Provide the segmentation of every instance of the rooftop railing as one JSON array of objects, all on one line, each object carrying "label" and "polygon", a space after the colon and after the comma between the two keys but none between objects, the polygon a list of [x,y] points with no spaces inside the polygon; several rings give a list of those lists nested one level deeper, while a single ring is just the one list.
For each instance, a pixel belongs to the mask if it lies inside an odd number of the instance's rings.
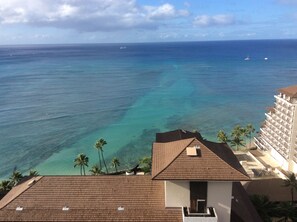
[{"label": "rooftop railing", "polygon": [[189,208],[185,207],[183,207],[183,222],[217,222],[218,220],[218,218],[214,208],[213,207],[209,207],[207,208],[205,213],[190,213]]}]

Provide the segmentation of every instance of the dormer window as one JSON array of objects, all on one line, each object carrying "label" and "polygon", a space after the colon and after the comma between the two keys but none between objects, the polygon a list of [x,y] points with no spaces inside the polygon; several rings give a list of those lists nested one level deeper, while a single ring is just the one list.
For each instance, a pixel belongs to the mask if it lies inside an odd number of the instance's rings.
[{"label": "dormer window", "polygon": [[186,150],[188,156],[200,156],[200,146],[196,145],[192,147],[187,147]]}]

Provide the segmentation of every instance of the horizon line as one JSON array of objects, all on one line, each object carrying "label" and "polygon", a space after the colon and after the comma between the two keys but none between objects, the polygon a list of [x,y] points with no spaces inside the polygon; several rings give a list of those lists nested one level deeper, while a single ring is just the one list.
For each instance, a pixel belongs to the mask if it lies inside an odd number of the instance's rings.
[{"label": "horizon line", "polygon": [[283,38],[277,39],[274,38],[270,39],[240,39],[220,40],[203,40],[175,41],[161,41],[133,42],[96,42],[90,43],[86,42],[68,43],[28,43],[22,44],[24,43],[10,44],[0,44],[0,47],[4,47],[11,46],[15,47],[16,46],[46,46],[44,45],[52,46],[65,45],[63,46],[70,45],[68,46],[75,45],[119,45],[146,44],[157,44],[176,43],[185,43],[204,42],[217,42],[246,41],[280,41],[297,40],[297,38],[293,38],[281,39]]}]

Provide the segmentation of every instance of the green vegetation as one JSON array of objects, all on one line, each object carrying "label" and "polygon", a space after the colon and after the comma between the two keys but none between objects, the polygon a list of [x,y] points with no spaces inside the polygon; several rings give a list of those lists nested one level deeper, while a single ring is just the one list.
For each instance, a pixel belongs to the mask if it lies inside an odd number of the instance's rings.
[{"label": "green vegetation", "polygon": [[75,158],[74,163],[74,167],[79,166],[80,168],[80,174],[82,175],[86,175],[85,171],[85,167],[88,167],[89,158],[84,154],[82,153],[80,154]]},{"label": "green vegetation", "polygon": [[259,215],[264,222],[280,221],[284,221],[284,222],[288,221],[292,221],[293,222],[297,221],[297,211],[296,206],[294,206],[289,202],[280,202],[282,203],[276,202],[271,202],[267,196],[261,195],[254,195],[250,197],[252,202],[256,209]]},{"label": "green vegetation", "polygon": [[7,192],[11,190],[13,186],[12,185],[11,181],[9,180],[3,180],[2,182],[1,180],[0,187],[0,191],[5,192]]},{"label": "green vegetation", "polygon": [[94,176],[102,174],[100,167],[97,165],[93,165],[91,169],[92,170],[88,170],[92,173],[90,174]]},{"label": "green vegetation", "polygon": [[245,133],[249,138],[249,148],[251,148],[252,135],[255,131],[255,129],[252,124],[247,124],[247,125],[245,129]]},{"label": "green vegetation", "polygon": [[297,182],[296,177],[294,173],[290,173],[290,174],[287,179],[284,180],[284,185],[285,187],[289,187],[290,188],[291,198],[291,203],[293,206],[294,200],[294,190],[296,190],[297,192]]},{"label": "green vegetation", "polygon": [[[98,140],[97,140],[95,144],[95,148],[97,149],[98,153],[99,162],[100,170],[102,169],[102,165],[101,160],[101,158],[103,162],[106,170],[106,173],[108,173],[108,168],[107,168],[103,153],[103,148],[105,144],[106,146],[107,142],[102,138]],[[100,155],[101,153],[101,157]]]},{"label": "green vegetation", "polygon": [[222,130],[220,130],[217,135],[217,138],[219,142],[225,143],[229,142],[229,140],[227,134]]},{"label": "green vegetation", "polygon": [[31,169],[29,172],[29,176],[39,176],[39,173],[35,170]]},{"label": "green vegetation", "polygon": [[152,161],[151,157],[143,157],[143,158],[139,160],[139,167],[144,173],[148,173],[151,172],[152,165]]},{"label": "green vegetation", "polygon": [[18,185],[17,184],[23,177],[23,176],[19,171],[15,170],[14,170],[11,175],[9,179],[10,179],[12,186]]},{"label": "green vegetation", "polygon": [[246,128],[239,125],[236,125],[233,129],[229,137],[228,134],[222,130],[219,131],[217,135],[217,138],[219,142],[226,143],[230,143],[231,147],[234,147],[236,151],[240,149],[240,147],[245,146],[245,138],[248,139],[249,144],[249,148],[251,148],[251,143],[253,134],[255,131],[255,129],[252,124],[247,124]]},{"label": "green vegetation", "polygon": [[241,125],[236,125],[233,129],[231,133],[231,138],[232,138],[231,142],[231,146],[234,147],[235,145],[236,149],[237,150],[238,150],[240,146],[244,146],[245,145],[243,139],[244,134],[245,136],[245,129],[240,126]]},{"label": "green vegetation", "polygon": [[118,172],[118,168],[116,167],[120,166],[120,163],[118,158],[114,157],[111,162],[112,166],[115,168],[116,172]]},{"label": "green vegetation", "polygon": [[29,174],[24,176],[21,172],[15,169],[12,173],[9,178],[9,180],[2,180],[0,183],[0,192],[6,193],[12,189],[15,186],[24,178],[30,176],[28,177],[37,176],[40,174],[35,170],[30,170]]},{"label": "green vegetation", "polygon": [[253,204],[259,215],[264,222],[271,222],[272,220],[271,218],[276,216],[277,204],[270,201],[268,197],[263,195],[254,195],[250,197]]},{"label": "green vegetation", "polygon": [[281,221],[285,222],[288,221],[297,222],[297,207],[294,203],[294,193],[297,189],[297,182],[296,177],[294,173],[290,173],[288,177],[288,178],[283,180],[283,186],[286,187],[290,188],[291,200],[291,202],[288,201],[284,202],[271,202],[267,196],[261,195],[254,195],[250,197],[252,202],[256,209],[259,215],[262,219],[264,222]]},{"label": "green vegetation", "polygon": [[296,206],[294,206],[289,202],[283,202],[279,204],[277,209],[278,215],[279,218],[283,218],[282,219],[278,221],[283,221],[285,222],[289,221],[296,222],[297,220],[297,210]]}]

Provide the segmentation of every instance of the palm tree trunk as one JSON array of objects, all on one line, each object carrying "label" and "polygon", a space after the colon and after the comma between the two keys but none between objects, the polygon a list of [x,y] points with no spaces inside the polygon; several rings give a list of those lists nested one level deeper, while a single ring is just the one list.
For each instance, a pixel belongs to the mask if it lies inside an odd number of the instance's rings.
[{"label": "palm tree trunk", "polygon": [[249,148],[251,148],[251,134],[249,134]]},{"label": "palm tree trunk", "polygon": [[80,166],[80,175],[82,175],[82,166]]},{"label": "palm tree trunk", "polygon": [[116,172],[118,172],[117,167],[117,165],[115,165]]},{"label": "palm tree trunk", "polygon": [[82,168],[83,166],[83,170],[84,176],[86,175],[85,172],[85,166],[83,164]]},{"label": "palm tree trunk", "polygon": [[102,158],[106,171],[107,175],[108,174],[108,170],[106,164],[103,154],[103,151],[101,149],[101,154]]},{"label": "palm tree trunk", "polygon": [[294,190],[292,186],[291,188],[291,198],[292,198],[291,203],[293,206],[294,198]]},{"label": "palm tree trunk", "polygon": [[98,148],[98,153],[99,165],[100,169],[102,169],[102,165],[100,155],[100,150]]}]

